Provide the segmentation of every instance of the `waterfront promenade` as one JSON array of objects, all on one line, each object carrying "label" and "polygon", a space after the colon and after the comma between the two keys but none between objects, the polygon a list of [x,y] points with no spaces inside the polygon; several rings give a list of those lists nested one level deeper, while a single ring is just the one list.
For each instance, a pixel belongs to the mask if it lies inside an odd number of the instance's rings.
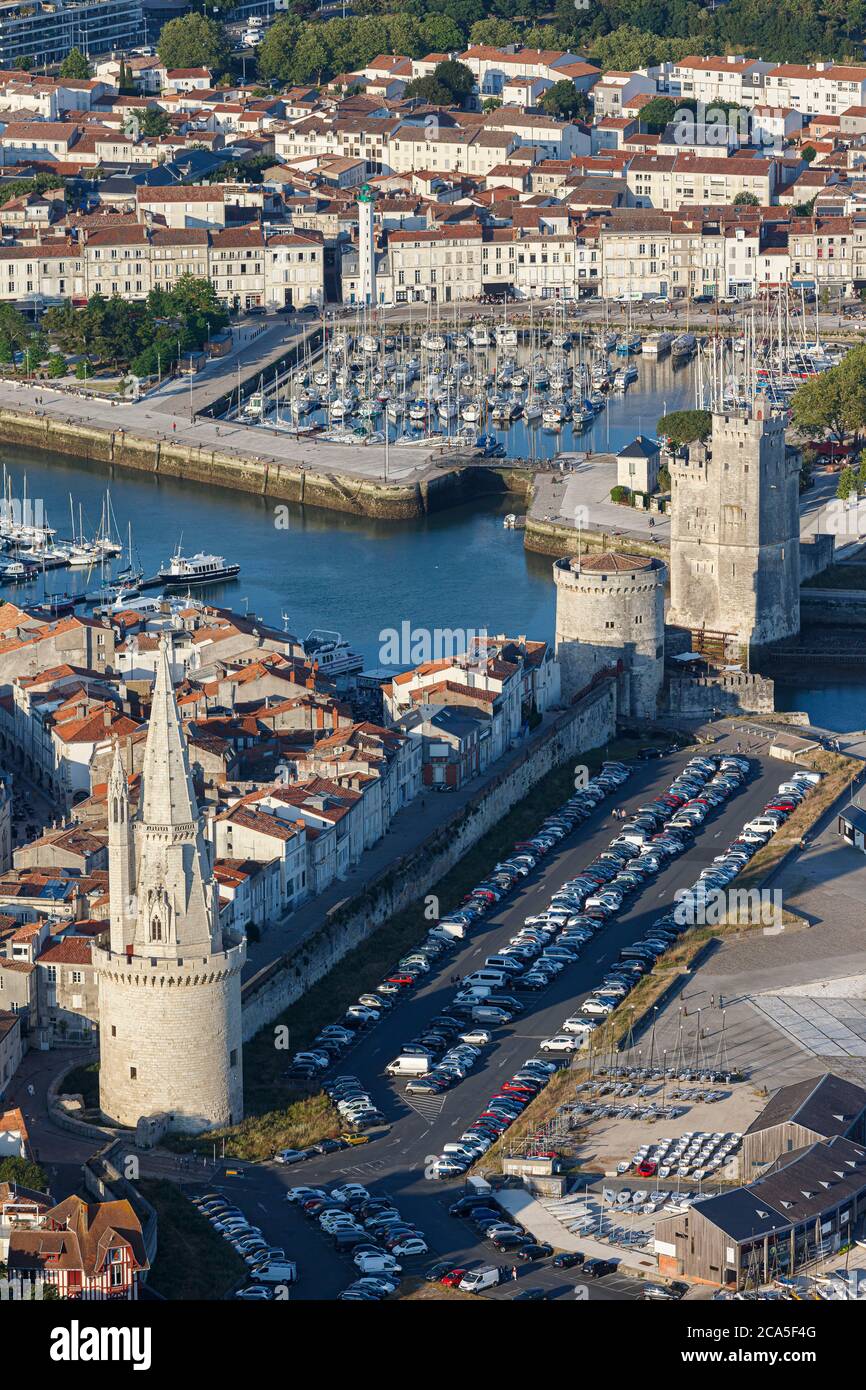
[{"label": "waterfront promenade", "polygon": [[135,402],[81,395],[43,383],[35,385],[0,380],[0,407],[34,418],[34,447],[42,447],[35,433],[39,421],[47,417],[57,424],[73,424],[110,434],[122,433],[156,443],[160,441],[267,463],[279,464],[321,474],[341,474],[364,481],[400,485],[413,484],[442,472],[432,461],[430,451],[418,446],[389,448],[386,468],[385,449],[381,446],[326,444],[266,428],[196,417],[191,421],[186,383],[169,394],[158,394]]}]

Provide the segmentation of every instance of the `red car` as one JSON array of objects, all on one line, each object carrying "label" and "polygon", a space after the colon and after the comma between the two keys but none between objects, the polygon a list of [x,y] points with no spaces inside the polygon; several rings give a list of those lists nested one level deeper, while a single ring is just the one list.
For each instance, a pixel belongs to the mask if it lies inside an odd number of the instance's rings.
[{"label": "red car", "polygon": [[439,1282],[443,1285],[449,1287],[457,1287],[466,1273],[466,1270],[458,1268],[450,1271]]},{"label": "red car", "polygon": [[643,1160],[637,1168],[637,1175],[643,1177],[650,1177],[655,1176],[657,1169],[657,1163],[651,1160]]},{"label": "red car", "polygon": [[386,978],[388,983],[396,984],[405,987],[407,987],[415,983],[414,977],[407,975],[393,975]]}]

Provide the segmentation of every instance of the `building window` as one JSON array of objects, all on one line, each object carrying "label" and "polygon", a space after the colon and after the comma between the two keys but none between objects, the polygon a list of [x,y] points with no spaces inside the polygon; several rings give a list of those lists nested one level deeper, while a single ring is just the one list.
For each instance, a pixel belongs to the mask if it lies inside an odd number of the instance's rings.
[{"label": "building window", "polygon": [[131,1065],[130,1070],[130,1080],[137,1080],[137,1067]]}]

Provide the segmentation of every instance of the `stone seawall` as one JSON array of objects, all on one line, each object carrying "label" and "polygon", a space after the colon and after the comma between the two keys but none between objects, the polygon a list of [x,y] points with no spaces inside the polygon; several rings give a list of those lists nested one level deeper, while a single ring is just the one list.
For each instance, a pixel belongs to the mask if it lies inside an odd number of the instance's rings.
[{"label": "stone seawall", "polygon": [[[559,558],[573,553],[576,548],[577,533],[574,527],[534,519],[530,515],[527,519],[524,534],[525,549]],[[630,535],[626,537],[608,532],[585,529],[581,531],[581,548],[602,552],[609,549],[619,550],[627,549],[628,553],[647,555],[667,560],[667,547],[661,542],[647,542]]]},{"label": "stone seawall", "polygon": [[[866,592],[827,589],[801,589],[800,602],[803,628],[841,627],[846,629],[866,627]],[[801,643],[806,639],[801,634]]]},{"label": "stone seawall", "polygon": [[518,494],[526,496],[531,486],[531,475],[518,470],[469,467],[444,468],[409,484],[381,483],[343,472],[337,467],[329,469],[324,445],[322,467],[313,469],[262,457],[254,457],[174,440],[153,439],[118,428],[111,430],[3,408],[0,412],[0,443],[53,452],[146,473],[240,491],[289,503],[383,519],[408,520],[465,503],[479,496]]},{"label": "stone seawall", "polygon": [[[403,857],[360,895],[327,913],[317,933],[255,976],[243,986],[243,1038],[248,1041],[296,1001],[348,953],[396,913],[422,898],[541,778],[568,759],[604,744],[614,735],[616,712],[615,683],[607,680],[553,722],[546,736],[413,852]],[[419,937],[425,923],[419,918]]]}]

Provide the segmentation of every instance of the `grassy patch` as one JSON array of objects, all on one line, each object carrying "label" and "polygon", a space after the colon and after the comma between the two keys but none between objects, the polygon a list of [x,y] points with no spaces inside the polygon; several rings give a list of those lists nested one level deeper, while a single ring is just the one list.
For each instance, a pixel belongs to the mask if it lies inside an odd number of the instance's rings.
[{"label": "grassy patch", "polygon": [[93,1062],[77,1067],[70,1071],[64,1080],[62,1094],[67,1095],[82,1094],[84,1108],[88,1110],[99,1108],[99,1062]]},{"label": "grassy patch", "polygon": [[284,1148],[305,1148],[323,1139],[336,1137],[344,1126],[339,1113],[330,1098],[322,1091],[313,1095],[290,1101],[284,1108],[250,1115],[238,1125],[196,1136],[169,1133],[163,1141],[163,1146],[179,1152],[208,1151],[215,1142],[220,1153],[225,1142],[225,1154],[242,1160],[257,1161],[271,1159],[277,1150]]},{"label": "grassy patch", "polygon": [[[225,1154],[242,1159],[266,1159],[280,1147],[302,1147],[337,1133],[338,1113],[322,1094],[302,1099],[284,1080],[284,1070],[292,1053],[308,1046],[323,1024],[338,1019],[362,992],[373,990],[398,959],[423,939],[432,924],[425,916],[425,898],[421,898],[375,930],[374,934],[342,959],[322,980],[315,984],[273,1024],[260,1031],[244,1048],[245,1107],[249,1118],[239,1126],[190,1139],[179,1135],[166,1141],[170,1147],[187,1149],[225,1141]],[[508,854],[516,841],[532,836],[545,816],[567,799],[574,789],[574,765],[571,761],[551,771],[448,872],[435,888],[441,916],[454,909],[498,860]],[[607,758],[632,759],[650,740],[620,739],[580,756],[591,773]],[[277,1049],[273,1043],[277,1026],[287,1027],[290,1050]]]},{"label": "grassy patch", "polygon": [[451,1287],[418,1279],[405,1279],[398,1290],[387,1301],[431,1301],[435,1300],[476,1302],[480,1299],[488,1301],[483,1294],[477,1294]]},{"label": "grassy patch", "polygon": [[[824,774],[822,783],[807,796],[768,843],[756,853],[736,880],[736,886],[745,888],[758,887],[779,864],[787,853],[798,844],[851,784],[852,778],[862,767],[860,761],[838,753],[823,750],[804,755],[799,761],[809,768]],[[785,764],[780,764],[780,768],[784,772]],[[780,782],[785,778],[780,775]]]},{"label": "grassy patch", "polygon": [[158,1250],[148,1280],[155,1290],[171,1301],[220,1299],[246,1275],[246,1265],[233,1248],[217,1234],[177,1185],[165,1180],[141,1179],[139,1185],[142,1193],[158,1212]]}]

